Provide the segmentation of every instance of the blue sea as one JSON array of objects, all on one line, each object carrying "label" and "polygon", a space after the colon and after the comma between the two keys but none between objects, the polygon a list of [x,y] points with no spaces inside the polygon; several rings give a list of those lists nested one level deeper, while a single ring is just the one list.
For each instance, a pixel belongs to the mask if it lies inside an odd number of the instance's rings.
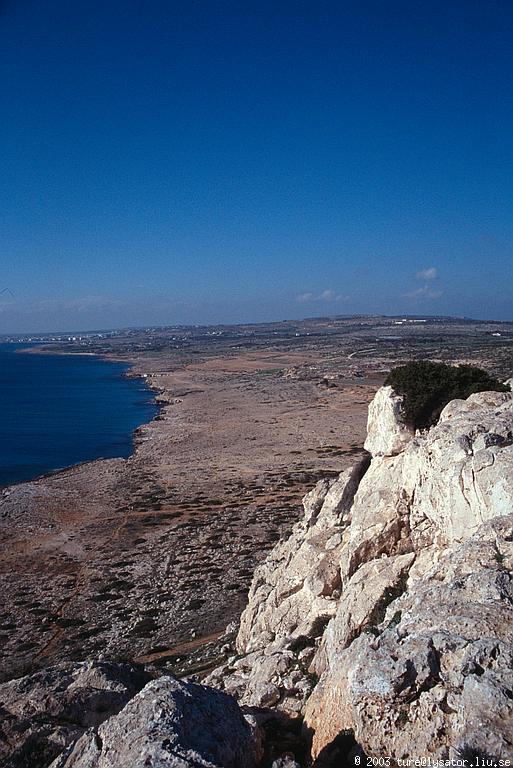
[{"label": "blue sea", "polygon": [[89,356],[24,354],[18,350],[34,345],[0,344],[0,486],[29,480],[46,473],[82,462],[100,458],[128,457],[132,450],[132,434],[137,427],[153,418],[157,409],[152,393],[145,385],[144,380],[125,377],[126,365]]}]

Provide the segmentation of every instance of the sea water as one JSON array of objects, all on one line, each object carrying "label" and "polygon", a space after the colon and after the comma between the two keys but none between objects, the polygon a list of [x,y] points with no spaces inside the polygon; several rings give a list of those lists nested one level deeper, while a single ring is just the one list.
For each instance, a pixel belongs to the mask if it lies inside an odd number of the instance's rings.
[{"label": "sea water", "polygon": [[123,376],[128,369],[125,364],[104,360],[93,356],[34,354],[21,351],[28,345],[0,343],[0,486],[30,480],[40,475],[82,462],[100,458],[127,457],[132,451],[134,429],[153,418],[157,409],[154,399],[143,379]]}]

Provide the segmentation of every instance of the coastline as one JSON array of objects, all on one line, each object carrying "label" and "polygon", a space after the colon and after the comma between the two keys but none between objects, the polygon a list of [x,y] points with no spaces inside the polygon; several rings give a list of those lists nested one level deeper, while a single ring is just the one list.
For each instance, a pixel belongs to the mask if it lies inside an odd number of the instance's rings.
[{"label": "coastline", "polygon": [[52,356],[85,357],[92,357],[105,362],[121,364],[123,368],[119,373],[120,379],[140,379],[144,386],[155,409],[155,415],[150,419],[142,422],[129,432],[130,453],[126,456],[112,457],[99,455],[93,458],[67,464],[34,476],[28,479],[0,484],[0,493],[13,487],[49,478],[70,470],[100,461],[107,461],[113,458],[128,459],[137,451],[137,436],[140,429],[160,416],[163,404],[159,401],[158,396],[161,392],[157,387],[153,387],[147,375],[142,372],[133,372],[135,362],[112,355],[100,354],[94,352],[77,352],[73,351],[41,349],[36,346],[14,350],[13,354],[22,354]]},{"label": "coastline", "polygon": [[367,403],[376,386],[361,381],[340,390],[320,390],[316,382],[284,377],[275,370],[300,360],[298,355],[244,351],[235,356],[217,357],[186,364],[171,362],[164,371],[161,359],[108,357],[129,366],[128,376],[143,376],[159,407],[156,417],[134,431],[132,455],[124,459],[96,459],[4,490],[0,501],[2,549],[0,583],[8,600],[0,624],[3,645],[0,672],[3,678],[14,677],[57,660],[81,658],[100,653],[114,659],[153,659],[178,672],[201,668],[220,656],[218,637],[243,608],[254,568],[279,537],[286,534],[301,512],[300,500],[320,476],[339,473],[362,449]]}]

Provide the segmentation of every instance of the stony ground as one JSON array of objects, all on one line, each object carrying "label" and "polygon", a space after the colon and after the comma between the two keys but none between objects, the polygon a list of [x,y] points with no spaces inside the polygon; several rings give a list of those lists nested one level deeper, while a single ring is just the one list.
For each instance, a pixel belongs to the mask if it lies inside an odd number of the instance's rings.
[{"label": "stony ground", "polygon": [[110,659],[151,660],[181,672],[199,669],[219,658],[219,635],[242,611],[255,565],[301,514],[300,499],[319,477],[337,473],[360,453],[364,438],[367,405],[380,379],[344,379],[331,388],[314,376],[307,380],[284,374],[291,367],[309,364],[309,356],[262,351],[221,357],[179,367],[171,360],[144,358],[136,362],[135,372],[148,374],[151,385],[159,389],[162,408],[156,420],[138,431],[136,453],[128,460],[97,461],[3,491],[0,503],[0,581],[3,597],[0,618],[0,677],[5,680],[59,660],[104,656]]},{"label": "stony ground", "polygon": [[6,489],[0,494],[0,586],[4,597],[0,611],[0,679],[6,679],[60,660],[102,655],[112,659],[150,659],[180,673],[208,667],[219,658],[223,627],[240,616],[254,568],[279,537],[285,535],[301,513],[301,499],[318,478],[337,474],[361,455],[368,403],[392,366],[415,357],[479,364],[497,375],[511,375],[513,325],[435,319],[421,324],[388,318],[323,318],[293,323],[216,329],[161,329],[128,332],[64,347],[74,352],[98,353],[134,364],[134,374],[145,374],[163,404],[158,418],[138,431],[135,454],[129,459],[92,462],[30,483]]}]

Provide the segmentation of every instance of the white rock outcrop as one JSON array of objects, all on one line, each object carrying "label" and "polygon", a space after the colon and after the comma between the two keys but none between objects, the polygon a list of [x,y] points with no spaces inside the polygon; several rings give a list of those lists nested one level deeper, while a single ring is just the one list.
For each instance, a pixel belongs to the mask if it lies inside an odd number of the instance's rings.
[{"label": "white rock outcrop", "polygon": [[368,409],[367,436],[364,446],[366,450],[374,456],[392,456],[402,451],[414,434],[413,428],[406,424],[403,415],[403,397],[394,392],[391,386],[384,386],[379,389]]},{"label": "white rock outcrop", "polygon": [[304,499],[305,517],[296,524],[289,539],[278,544],[255,572],[248,599],[248,605],[242,616],[236,644],[240,657],[219,668],[207,678],[209,683],[237,696],[242,703],[262,707],[277,705],[289,714],[299,714],[312,689],[313,681],[307,670],[315,651],[316,640],[320,639],[328,621],[335,615],[340,595],[340,550],[346,540],[346,531],[350,521],[349,513],[355,492],[369,462],[365,461],[332,480],[322,480]]},{"label": "white rock outcrop", "polygon": [[[513,737],[503,719],[511,717],[512,688],[508,668],[513,652],[511,529],[513,517],[513,394],[486,392],[447,404],[436,427],[415,437],[402,421],[401,402],[387,386],[378,392],[369,412],[369,436],[366,444],[373,460],[345,472],[336,481],[322,481],[305,499],[305,515],[288,540],[279,544],[256,573],[236,643],[239,656],[213,674],[210,681],[234,694],[243,702],[305,716],[306,727],[313,733],[313,754],[320,755],[341,732],[351,731],[370,756],[420,757],[431,742],[430,754],[445,757],[473,752],[513,757]],[[485,724],[486,735],[479,735],[478,721]]]},{"label": "white rock outcrop", "polygon": [[513,757],[513,514],[482,526],[474,537],[453,549],[448,549],[424,575],[410,584],[401,595],[389,603],[383,614],[351,643],[333,627],[327,640],[325,672],[307,704],[305,720],[314,733],[312,750],[316,756],[344,729],[352,729],[357,741],[368,755],[388,754],[396,759],[416,758],[429,755],[434,759],[470,757],[478,754],[499,759]]}]

